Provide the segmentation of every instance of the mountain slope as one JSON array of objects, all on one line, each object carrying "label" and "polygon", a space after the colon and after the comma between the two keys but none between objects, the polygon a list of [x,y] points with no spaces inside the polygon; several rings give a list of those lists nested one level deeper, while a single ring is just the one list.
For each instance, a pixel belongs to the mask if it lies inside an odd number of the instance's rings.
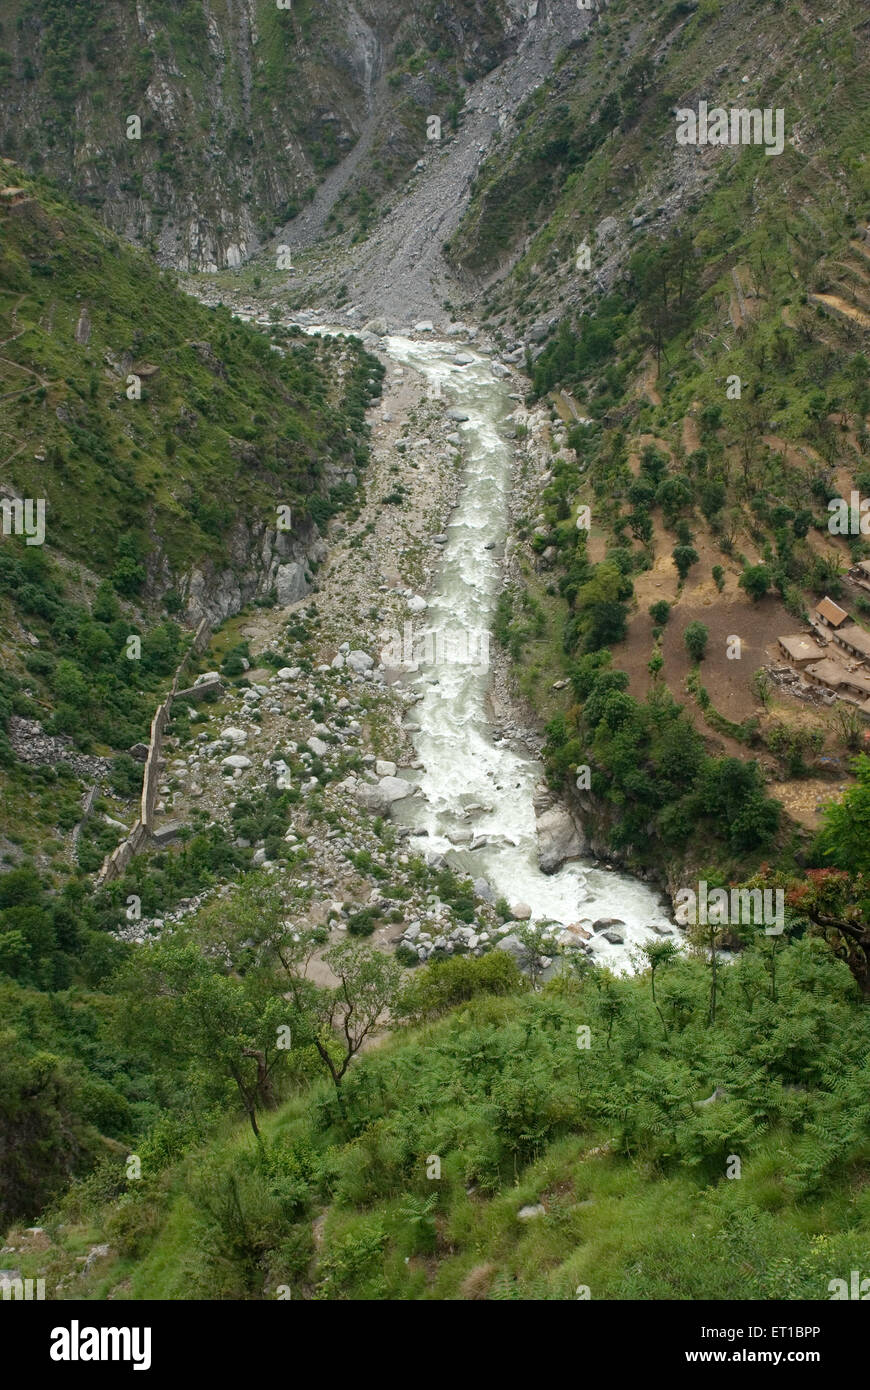
[{"label": "mountain slope", "polygon": [[[393,183],[418,157],[427,114],[457,99],[464,84],[489,68],[512,42],[517,6],[506,0],[463,0],[457,4],[328,0],[297,0],[281,8],[271,0],[140,0],[134,7],[116,0],[2,0],[0,10],[0,80],[6,97],[0,109],[0,148],[32,171],[42,170],[92,207],[112,228],[152,249],[162,264],[202,270],[237,264],[308,202],[325,173],[343,159],[366,130],[371,151],[362,171],[374,194]],[[128,139],[129,117],[137,117],[141,128]]]}]

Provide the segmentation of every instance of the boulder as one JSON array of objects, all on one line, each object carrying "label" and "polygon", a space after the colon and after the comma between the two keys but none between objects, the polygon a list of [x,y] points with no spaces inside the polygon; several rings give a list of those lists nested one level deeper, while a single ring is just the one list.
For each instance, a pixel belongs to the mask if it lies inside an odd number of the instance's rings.
[{"label": "boulder", "polygon": [[612,944],[624,945],[625,937],[624,931],[620,928],[615,927],[607,930],[603,933],[603,938]]},{"label": "boulder", "polygon": [[518,1219],[524,1221],[534,1219],[546,1215],[546,1209],[543,1204],[539,1203],[534,1205],[527,1205],[522,1207],[517,1213]]},{"label": "boulder", "polygon": [[518,921],[526,921],[530,919],[532,914],[532,909],[530,905],[520,902],[511,908],[512,917]]},{"label": "boulder", "polygon": [[354,789],[354,794],[359,805],[374,815],[383,816],[389,816],[392,803],[378,786],[360,782]]},{"label": "boulder", "polygon": [[236,727],[229,726],[223,729],[221,733],[221,738],[235,746],[243,746],[247,741],[248,735],[246,731]]},{"label": "boulder", "polygon": [[513,934],[509,934],[502,937],[496,944],[495,949],[505,951],[512,955],[518,963],[525,959],[526,954],[526,950],[519,938]]},{"label": "boulder", "polygon": [[160,844],[165,844],[175,839],[182,828],[183,823],[179,821],[167,821],[161,826],[152,831],[152,837],[155,843]]},{"label": "boulder", "polygon": [[580,859],[586,850],[585,840],[570,813],[564,807],[554,806],[539,814],[537,820],[538,850],[539,868],[543,873],[551,874],[557,871],[566,861]]},{"label": "boulder", "polygon": [[390,775],[382,777],[378,785],[378,790],[389,804],[404,799],[413,793],[415,788],[412,784],[403,779]]},{"label": "boulder", "polygon": [[237,754],[226,756],[221,761],[221,765],[236,770],[243,770],[251,767],[252,763],[250,759],[243,755]]},{"label": "boulder", "polygon": [[380,759],[376,761],[375,770],[379,777],[395,777],[397,768],[395,762]]},{"label": "boulder", "polygon": [[593,931],[597,933],[602,932],[614,927],[620,927],[625,925],[622,919],[609,918],[596,919],[593,923]]},{"label": "boulder", "polygon": [[576,923],[568,924],[565,929],[566,934],[569,934],[570,938],[586,941],[591,939],[592,933],[584,926],[578,922]]},{"label": "boulder", "polygon": [[310,586],[306,574],[304,565],[298,562],[293,562],[278,566],[275,578],[276,599],[279,605],[284,606],[297,602],[308,594]]},{"label": "boulder", "polygon": [[329,750],[329,746],[316,736],[312,736],[307,740],[306,745],[313,754],[319,758],[326,756]]},{"label": "boulder", "polygon": [[375,663],[372,657],[367,653],[360,650],[355,650],[348,653],[346,657],[346,665],[357,674],[361,674],[373,668]]}]

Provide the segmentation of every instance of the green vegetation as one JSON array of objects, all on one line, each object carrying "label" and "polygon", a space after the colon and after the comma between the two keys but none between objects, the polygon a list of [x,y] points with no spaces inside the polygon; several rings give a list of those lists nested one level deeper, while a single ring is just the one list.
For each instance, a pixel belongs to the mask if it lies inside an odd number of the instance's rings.
[{"label": "green vegetation", "polygon": [[[128,1181],[122,1158],[107,1162],[46,1217],[54,1271],[70,1267],[82,1228],[106,1241],[113,1252],[83,1287],[91,1298],[269,1298],[282,1286],[302,1299],[571,1299],[584,1284],[595,1299],[825,1298],[832,1273],[860,1265],[870,1218],[859,1177],[867,1161],[867,1020],[848,970],[794,923],[795,938],[777,946],[761,937],[720,977],[715,1026],[709,1024],[709,971],[703,960],[662,954],[653,976],[619,979],[597,970],[532,991],[505,965],[492,975],[493,957],[427,967],[415,977],[406,1007],[436,1021],[402,1031],[354,1064],[338,1092],[329,1080],[308,1082],[316,1062],[294,1043],[295,1094],[259,1119],[260,1136],[223,1129],[203,1148],[203,1120],[167,1115],[138,1150],[142,1177]],[[520,1207],[542,1203],[545,1213],[529,1223],[517,1220]]]}]

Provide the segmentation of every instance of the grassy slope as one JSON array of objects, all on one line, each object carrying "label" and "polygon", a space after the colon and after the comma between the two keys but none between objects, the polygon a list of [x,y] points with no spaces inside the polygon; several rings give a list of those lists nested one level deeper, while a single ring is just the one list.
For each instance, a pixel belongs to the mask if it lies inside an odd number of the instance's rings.
[{"label": "grassy slope", "polygon": [[[237,510],[252,524],[273,520],[276,503],[284,501],[303,514],[327,462],[353,469],[360,448],[351,437],[360,423],[352,402],[354,362],[341,371],[332,347],[303,339],[283,358],[270,350],[267,339],[221,312],[211,313],[175,290],[172,280],[77,209],[59,201],[48,188],[24,178],[28,201],[2,210],[0,329],[3,335],[4,476],[25,496],[47,497],[49,543],[101,574],[115,562],[119,534],[132,534],[155,563],[154,550],[167,556],[173,579],[205,557],[228,561],[227,532]],[[143,376],[141,401],[127,400],[127,374],[138,366],[158,368],[156,376]],[[83,311],[91,323],[88,343],[75,342],[75,328]],[[7,180],[21,183],[20,170],[7,166]]]},{"label": "grassy slope", "polygon": [[[352,345],[285,337],[281,357],[264,335],[181,294],[166,275],[45,184],[6,164],[3,182],[25,188],[25,200],[0,207],[0,411],[3,483],[25,497],[46,498],[46,544],[29,548],[12,535],[0,540],[0,961],[4,1039],[14,1057],[0,1087],[5,1177],[35,1204],[120,1137],[143,1132],[167,1102],[167,1096],[102,1037],[109,1003],[102,989],[124,948],[108,936],[100,911],[89,876],[124,831],[103,816],[131,825],[136,813],[142,767],[128,759],[122,776],[110,776],[115,798],[100,796],[75,848],[69,833],[82,815],[83,793],[100,777],[78,775],[65,763],[36,767],[14,761],[4,732],[11,713],[40,720],[47,732],[70,735],[85,752],[109,755],[147,736],[151,716],[167,687],[189,635],[173,618],[179,606],[176,587],[194,565],[249,568],[258,536],[275,527],[276,503],[291,504],[295,529],[328,516],[338,500],[328,489],[344,472],[362,473],[367,456],[366,404],[377,387],[379,364]],[[238,868],[238,856],[213,832],[170,856],[169,881],[138,868],[163,903]],[[142,363],[159,367],[157,376],[144,377],[141,400],[126,399],[127,372]],[[19,1172],[13,1134],[41,1155]],[[125,658],[129,634],[141,634],[141,659]],[[84,312],[90,325],[87,341],[76,342],[76,328]],[[9,878],[18,865],[25,879]]]},{"label": "grassy slope", "polygon": [[[359,474],[366,460],[365,406],[377,386],[378,364],[356,348],[297,336],[276,353],[265,335],[232,320],[227,311],[209,312],[174,287],[173,280],[43,183],[6,164],[6,180],[25,190],[25,200],[0,208],[0,414],[3,482],[21,496],[46,499],[46,544],[30,548],[11,535],[0,542],[0,631],[4,660],[0,704],[3,726],[10,711],[40,720],[53,732],[70,734],[91,751],[110,753],[146,736],[152,712],[177,663],[186,638],[173,620],[184,578],[195,567],[250,569],[262,537],[275,529],[277,504],[289,505],[297,535],[351,496],[347,483],[334,491],[341,474]],[[21,768],[5,772],[0,832],[28,850],[41,847],[56,855],[76,818],[82,789],[75,780],[47,787]],[[127,399],[127,375],[138,367],[159,369],[142,377],[141,400]],[[129,633],[142,634],[142,660],[124,659]],[[89,326],[76,342],[80,316]]]},{"label": "grassy slope", "polygon": [[[827,1298],[827,1282],[860,1263],[870,1220],[865,1179],[867,1020],[847,971],[819,942],[803,941],[781,949],[773,999],[769,944],[749,951],[722,979],[716,1027],[707,1026],[708,973],[699,961],[683,961],[658,974],[658,1017],[645,978],[617,983],[606,977],[531,994],[479,999],[422,1028],[406,1030],[359,1061],[346,1081],[343,1115],[326,1085],[316,1083],[266,1119],[261,1152],[241,1126],[182,1156],[168,1129],[142,1148],[142,1179],[127,1184],[118,1163],[85,1181],[46,1222],[51,1247],[27,1257],[27,1268],[63,1280],[89,1242],[106,1241],[112,1251],[85,1282],[70,1282],[68,1296],[149,1299],[276,1297],[281,1285],[295,1298],[575,1298],[584,1284],[595,1298]],[[523,1223],[518,1209],[542,1202],[546,1214]],[[591,1026],[591,1048],[576,1047],[578,1024]],[[727,1098],[699,1107],[717,1084]],[[441,1177],[427,1179],[433,1155],[441,1160]]]}]

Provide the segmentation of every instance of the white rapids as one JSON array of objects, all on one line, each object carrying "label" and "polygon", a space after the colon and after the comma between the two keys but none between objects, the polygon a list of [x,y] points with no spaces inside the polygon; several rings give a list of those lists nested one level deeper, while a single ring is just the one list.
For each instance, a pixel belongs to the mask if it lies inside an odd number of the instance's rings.
[{"label": "white rapids", "polygon": [[[489,359],[466,345],[392,335],[383,340],[389,358],[425,377],[433,394],[443,396],[448,407],[468,417],[454,426],[463,436],[464,471],[461,497],[448,525],[437,576],[425,611],[413,616],[412,636],[425,651],[418,671],[404,680],[407,687],[422,695],[406,716],[423,771],[418,783],[425,795],[394,804],[393,817],[414,830],[409,845],[426,858],[450,854],[449,862],[474,878],[485,878],[497,898],[531,907],[531,923],[591,924],[599,918],[616,918],[623,923],[624,945],[613,944],[595,932],[590,943],[595,961],[621,973],[640,967],[639,947],[657,937],[654,925],[674,927],[662,895],[635,877],[582,860],[569,862],[554,874],[543,874],[538,866],[538,844],[533,797],[544,776],[540,761],[494,741],[486,706],[490,633],[501,582],[501,551],[507,532],[513,453],[501,429],[512,408],[505,381],[494,378]],[[313,324],[306,331],[333,334],[354,331]],[[486,842],[471,850],[468,833]],[[472,360],[463,366],[453,362],[457,352]]]},{"label": "white rapids", "polygon": [[[595,960],[621,970],[631,969],[638,946],[656,937],[651,925],[671,923],[660,894],[636,878],[576,860],[550,876],[539,871],[533,795],[544,774],[540,762],[494,742],[486,708],[489,634],[501,583],[500,551],[507,529],[512,453],[499,428],[512,407],[504,382],[494,379],[488,359],[462,346],[470,364],[454,365],[455,345],[390,336],[385,344],[392,360],[420,372],[453,409],[469,417],[455,425],[463,438],[464,469],[462,494],[446,530],[448,538],[426,612],[415,616],[413,634],[434,633],[418,670],[406,683],[424,697],[411,707],[406,722],[420,727],[413,739],[424,770],[420,783],[426,800],[416,797],[394,807],[395,816],[416,831],[411,844],[426,855],[451,853],[451,860],[476,878],[486,878],[496,895],[514,905],[523,902],[532,907],[532,922],[550,920],[566,925],[587,919],[618,918],[624,923],[625,946],[610,944],[597,932],[592,943]],[[460,842],[470,831],[487,842],[473,851]]]}]

